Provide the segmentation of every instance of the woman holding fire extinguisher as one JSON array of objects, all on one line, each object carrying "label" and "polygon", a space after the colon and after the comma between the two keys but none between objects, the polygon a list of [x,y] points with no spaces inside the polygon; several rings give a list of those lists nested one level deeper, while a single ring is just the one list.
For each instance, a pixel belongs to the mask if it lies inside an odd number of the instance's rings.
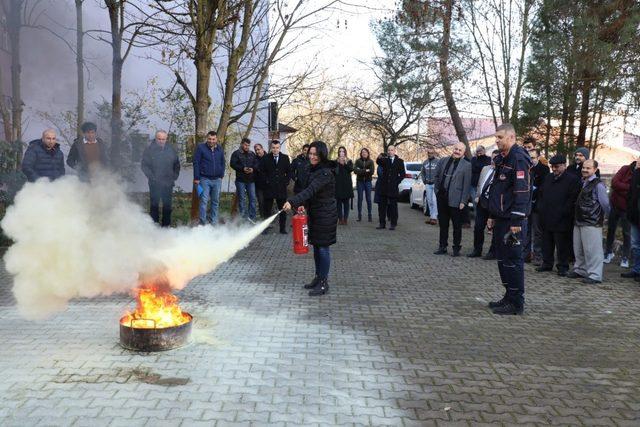
[{"label": "woman holding fire extinguisher", "polygon": [[326,144],[321,141],[315,141],[310,146],[308,154],[311,167],[306,187],[303,191],[288,199],[282,208],[287,212],[293,209],[306,204],[308,208],[308,242],[314,247],[315,278],[303,288],[310,289],[309,296],[317,296],[326,294],[329,290],[328,281],[328,276],[330,268],[330,246],[336,243],[337,225],[337,208],[335,194],[335,178],[334,173],[335,165],[328,160],[328,150]]}]

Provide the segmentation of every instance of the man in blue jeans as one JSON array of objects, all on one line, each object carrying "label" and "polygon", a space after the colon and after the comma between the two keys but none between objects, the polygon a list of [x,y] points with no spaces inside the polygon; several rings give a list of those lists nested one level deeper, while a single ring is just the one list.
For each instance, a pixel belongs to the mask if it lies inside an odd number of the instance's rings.
[{"label": "man in blue jeans", "polygon": [[[258,160],[256,154],[250,151],[250,138],[243,138],[239,149],[233,152],[230,162],[230,166],[236,171],[236,178],[235,182],[239,208],[240,213],[243,219],[254,221],[256,220],[256,194],[255,179],[258,168]],[[245,200],[245,193],[249,201]]]},{"label": "man in blue jeans", "polygon": [[[194,171],[194,184],[199,185],[203,190],[200,197],[199,216],[199,220],[201,225],[208,223],[216,225],[218,221],[218,210],[220,193],[225,170],[225,160],[224,151],[217,141],[217,134],[214,130],[207,133],[206,142],[199,144],[195,150],[193,163]],[[211,201],[211,210],[209,216],[207,216],[207,209],[209,201]]]}]

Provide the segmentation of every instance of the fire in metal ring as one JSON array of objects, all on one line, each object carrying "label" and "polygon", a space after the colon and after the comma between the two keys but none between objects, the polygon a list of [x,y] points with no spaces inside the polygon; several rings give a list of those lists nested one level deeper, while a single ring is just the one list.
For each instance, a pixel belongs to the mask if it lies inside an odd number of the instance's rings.
[{"label": "fire in metal ring", "polygon": [[182,313],[189,318],[189,321],[178,326],[167,327],[163,328],[136,328],[134,320],[127,323],[126,318],[129,316],[123,316],[120,320],[120,345],[125,348],[131,350],[145,352],[151,352],[169,350],[183,346],[188,343],[191,333],[193,316],[186,312]]}]

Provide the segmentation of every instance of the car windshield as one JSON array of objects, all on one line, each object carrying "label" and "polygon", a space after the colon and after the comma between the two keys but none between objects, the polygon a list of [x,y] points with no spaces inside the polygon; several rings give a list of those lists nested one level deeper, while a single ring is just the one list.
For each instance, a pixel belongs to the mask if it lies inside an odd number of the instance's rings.
[{"label": "car windshield", "polygon": [[407,163],[409,164],[405,164],[405,168],[407,171],[418,172],[422,169],[421,168],[422,165],[418,163]]}]

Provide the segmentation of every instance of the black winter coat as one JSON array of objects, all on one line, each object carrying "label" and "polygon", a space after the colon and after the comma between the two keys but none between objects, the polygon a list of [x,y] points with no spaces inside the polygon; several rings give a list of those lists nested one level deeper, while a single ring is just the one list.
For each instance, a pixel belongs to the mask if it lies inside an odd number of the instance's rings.
[{"label": "black winter coat", "polygon": [[630,223],[639,226],[640,224],[640,169],[636,167],[633,171],[629,191],[627,197],[627,212],[626,210],[627,219]]},{"label": "black winter coat", "polygon": [[141,168],[143,172],[148,179],[150,185],[155,184],[167,186],[172,185],[178,178],[180,171],[180,162],[177,153],[171,144],[165,143],[163,148],[154,141],[150,145],[146,147],[142,155]]},{"label": "black winter coat", "polygon": [[581,182],[572,174],[565,172],[557,179],[553,174],[547,175],[543,185],[537,192],[538,201],[537,205],[540,216],[542,226],[544,230],[554,232],[567,232],[572,229],[575,209],[575,204],[581,189]]},{"label": "black winter coat", "polygon": [[26,175],[28,182],[33,182],[42,177],[46,177],[53,180],[65,175],[64,156],[60,149],[60,145],[56,143],[52,149],[48,150],[41,139],[31,141],[24,155],[22,163],[22,172]]},{"label": "black winter coat", "polygon": [[280,153],[278,163],[276,166],[273,154],[269,153],[262,158],[260,170],[264,178],[265,183],[264,194],[264,198],[286,199],[287,195],[287,189],[290,179],[290,163],[289,158],[286,154]]},{"label": "black winter coat", "polygon": [[380,193],[380,195],[392,198],[398,198],[399,194],[398,185],[401,183],[405,176],[405,170],[404,161],[396,155],[393,165],[389,157],[383,157],[379,156],[375,163],[382,167],[382,175],[378,177]]},{"label": "black winter coat", "polygon": [[331,165],[319,165],[311,167],[309,176],[304,190],[288,200],[291,205],[296,208],[306,204],[308,207],[308,222],[309,232],[308,236],[310,245],[325,246],[329,246],[336,243],[337,239],[337,207],[335,189],[335,177]]},{"label": "black winter coat", "polygon": [[294,193],[298,193],[303,190],[308,178],[310,171],[310,164],[308,158],[302,154],[300,154],[292,161],[291,166],[291,172],[290,174],[291,178],[294,182]]},{"label": "black winter coat", "polygon": [[353,162],[349,159],[344,166],[336,162],[335,172],[336,180],[336,199],[348,199],[353,198],[353,184],[352,180]]},{"label": "black winter coat", "polygon": [[491,157],[485,155],[480,156],[476,156],[472,157],[471,162],[472,177],[471,178],[471,186],[475,188],[478,184],[480,174],[483,168],[491,164]]},{"label": "black winter coat", "polygon": [[373,173],[374,175],[375,165],[372,159],[368,158],[364,160],[360,158],[355,161],[354,170],[357,177],[357,181],[363,182],[372,181]]},{"label": "black winter coat", "polygon": [[[256,173],[258,169],[258,158],[254,152],[249,151],[245,153],[241,148],[232,153],[230,161],[230,166],[236,173],[236,181],[247,183],[255,182],[256,177]],[[253,172],[249,173],[244,172],[244,167],[253,169]]]},{"label": "black winter coat", "polygon": [[266,186],[265,178],[264,174],[261,170],[262,166],[262,160],[267,156],[265,155],[259,158],[256,154],[258,168],[256,172],[255,177],[256,189],[259,190],[264,190]]},{"label": "black winter coat", "polygon": [[535,166],[531,168],[530,173],[530,178],[532,186],[532,211],[538,212],[537,205],[538,198],[538,194],[540,189],[543,185],[546,179],[550,172],[549,167],[539,162]]}]

